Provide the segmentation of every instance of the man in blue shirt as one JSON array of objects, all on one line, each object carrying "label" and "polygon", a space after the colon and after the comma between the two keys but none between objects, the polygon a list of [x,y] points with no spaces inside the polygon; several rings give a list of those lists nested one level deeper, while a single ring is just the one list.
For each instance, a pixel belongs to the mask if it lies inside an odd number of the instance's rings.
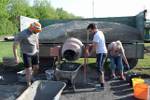
[{"label": "man in blue shirt", "polygon": [[[26,80],[29,87],[31,84],[32,75],[37,73],[39,68],[38,63],[39,65],[39,56],[38,54],[39,50],[39,46],[38,33],[41,32],[41,24],[37,22],[35,22],[31,24],[29,28],[24,30],[18,34],[16,35],[15,40],[13,46],[13,50],[14,56],[16,59],[16,63],[19,63],[19,58],[17,52],[17,47],[20,43],[20,46],[21,52],[23,56],[23,61],[25,68]],[[32,73],[32,69],[33,69],[33,73]]]}]

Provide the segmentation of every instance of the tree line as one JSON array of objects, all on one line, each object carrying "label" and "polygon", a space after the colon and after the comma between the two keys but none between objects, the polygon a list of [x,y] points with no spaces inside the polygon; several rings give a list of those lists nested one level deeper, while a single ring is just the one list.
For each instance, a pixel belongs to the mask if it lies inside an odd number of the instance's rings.
[{"label": "tree line", "polygon": [[0,0],[0,31],[0,35],[13,34],[17,33],[19,30],[19,23],[18,16],[25,16],[33,18],[42,19],[70,19],[81,18],[78,16],[76,16],[70,13],[69,13],[61,8],[54,9],[51,4],[49,0],[34,0],[33,4],[32,6],[29,2],[29,0]]}]

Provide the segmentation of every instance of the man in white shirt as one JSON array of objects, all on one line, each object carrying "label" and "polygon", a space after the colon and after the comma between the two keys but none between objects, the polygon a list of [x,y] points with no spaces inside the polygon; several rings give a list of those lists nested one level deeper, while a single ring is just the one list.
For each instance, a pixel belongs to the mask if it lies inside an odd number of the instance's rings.
[{"label": "man in white shirt", "polygon": [[97,24],[92,23],[90,24],[89,24],[87,28],[88,32],[92,33],[93,34],[94,34],[92,46],[92,49],[90,53],[88,54],[91,54],[96,48],[96,56],[97,60],[96,60],[98,75],[99,73],[99,80],[101,87],[104,87],[104,81],[105,83],[104,76],[104,68],[103,68],[105,60],[107,56],[107,50],[106,46],[105,39],[103,32],[98,30],[97,26],[95,25]]}]

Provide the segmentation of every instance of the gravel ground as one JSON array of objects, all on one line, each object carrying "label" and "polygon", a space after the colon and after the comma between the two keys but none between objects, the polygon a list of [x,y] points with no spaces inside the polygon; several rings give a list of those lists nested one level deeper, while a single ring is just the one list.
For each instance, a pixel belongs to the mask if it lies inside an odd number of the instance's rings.
[{"label": "gravel ground", "polygon": [[[74,90],[68,86],[65,88],[60,98],[60,100],[136,100],[133,95],[133,88],[125,81],[119,80],[111,80],[107,77],[106,76],[106,81],[105,88],[103,89],[98,88],[97,83],[98,85],[97,77],[94,69],[89,69],[88,68],[86,81],[84,81],[83,69],[81,69],[78,74],[75,80],[76,84],[75,85],[75,90]],[[9,72],[7,73],[1,73],[0,76],[3,76],[4,79],[1,79],[0,82],[0,100],[15,100],[23,91],[26,87],[25,84],[20,83],[17,81],[17,77],[15,73],[11,73]]]},{"label": "gravel ground", "polygon": [[[75,91],[69,90],[68,89],[64,90],[64,91],[60,99],[61,100],[135,100],[135,98],[133,96],[133,90],[131,86],[125,81],[119,80],[109,80],[106,76],[106,81],[105,88],[103,89],[96,88],[97,83],[98,83],[95,77],[96,75],[94,70],[90,69],[87,70],[91,70],[90,71],[87,72],[88,74],[87,77],[87,79],[86,83],[82,81],[84,80],[83,73],[82,71],[78,73],[81,74],[77,76],[76,83],[76,87]],[[88,73],[88,72],[91,72],[89,73]]]},{"label": "gravel ground", "polygon": [[[78,74],[75,80],[76,82],[75,86],[76,88],[73,92],[73,89],[68,87],[68,86],[64,89],[63,93],[60,98],[60,100],[136,100],[133,96],[133,90],[131,86],[125,81],[119,80],[109,80],[106,76],[106,82],[105,87],[106,88],[102,89],[97,88],[97,84],[98,82],[96,76],[95,70],[93,69],[88,69],[87,74],[87,79],[85,82],[84,79],[83,69],[81,69]],[[16,100],[16,99],[23,91],[26,87],[26,85],[17,81],[17,78],[16,73],[9,72],[7,73],[2,72],[1,71],[0,76],[4,78],[1,78],[0,81],[0,100]],[[149,85],[150,83],[150,77],[149,79]]]},{"label": "gravel ground", "polygon": [[[62,94],[60,98],[60,100],[136,100],[133,96],[133,90],[131,86],[125,81],[119,80],[109,80],[106,76],[106,80],[105,89],[98,89],[98,91],[95,87],[98,82],[97,81],[95,70],[90,68],[91,69],[87,69],[87,80],[85,84],[83,75],[84,77],[83,69],[80,70],[75,80],[76,82],[75,86],[76,88],[74,92],[72,88],[70,88],[66,87]],[[16,73],[12,72],[6,72],[1,70],[0,75],[0,100],[16,100],[16,99],[23,91],[26,87],[26,85],[18,82]],[[150,83],[150,77],[149,79],[149,85]]]}]

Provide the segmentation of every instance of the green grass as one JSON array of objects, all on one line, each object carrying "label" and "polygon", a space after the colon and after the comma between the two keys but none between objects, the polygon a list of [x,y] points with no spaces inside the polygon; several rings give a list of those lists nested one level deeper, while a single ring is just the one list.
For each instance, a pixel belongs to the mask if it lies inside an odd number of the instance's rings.
[{"label": "green grass", "polygon": [[2,60],[2,58],[6,56],[7,57],[13,57],[13,53],[12,44],[14,43],[10,42],[0,42],[0,63]]},{"label": "green grass", "polygon": [[[138,62],[137,66],[133,69],[128,72],[135,72],[145,74],[150,75],[150,52],[149,54],[146,54],[144,55],[144,59],[139,59]],[[145,47],[149,47],[150,45],[150,43],[145,43],[144,45]]]},{"label": "green grass", "polygon": [[137,66],[139,69],[139,65],[141,67],[148,67],[149,66],[150,68],[150,55],[145,54],[144,57],[144,59],[139,59],[138,62]]},{"label": "green grass", "polygon": [[[142,66],[140,67],[144,66],[148,67],[149,66],[150,68],[150,51],[148,54],[147,52],[144,56],[144,59],[139,59],[138,62],[137,67]],[[144,43],[145,48],[146,47],[150,47],[150,43]]]},{"label": "green grass", "polygon": [[[14,42],[9,42],[11,41],[7,42],[0,42],[0,62],[2,62],[2,58],[5,57],[14,57],[13,52],[13,47],[12,49],[13,43]],[[20,55],[19,50],[19,46],[18,49],[17,47],[18,51],[19,57]],[[22,61],[21,59],[20,61]]]},{"label": "green grass", "polygon": [[145,47],[150,46],[150,43],[144,43],[144,45]]},{"label": "green grass", "polygon": [[143,74],[150,75],[150,54],[149,56],[145,54],[144,57],[144,59],[139,59],[138,62],[137,66],[128,72],[134,72]]}]

